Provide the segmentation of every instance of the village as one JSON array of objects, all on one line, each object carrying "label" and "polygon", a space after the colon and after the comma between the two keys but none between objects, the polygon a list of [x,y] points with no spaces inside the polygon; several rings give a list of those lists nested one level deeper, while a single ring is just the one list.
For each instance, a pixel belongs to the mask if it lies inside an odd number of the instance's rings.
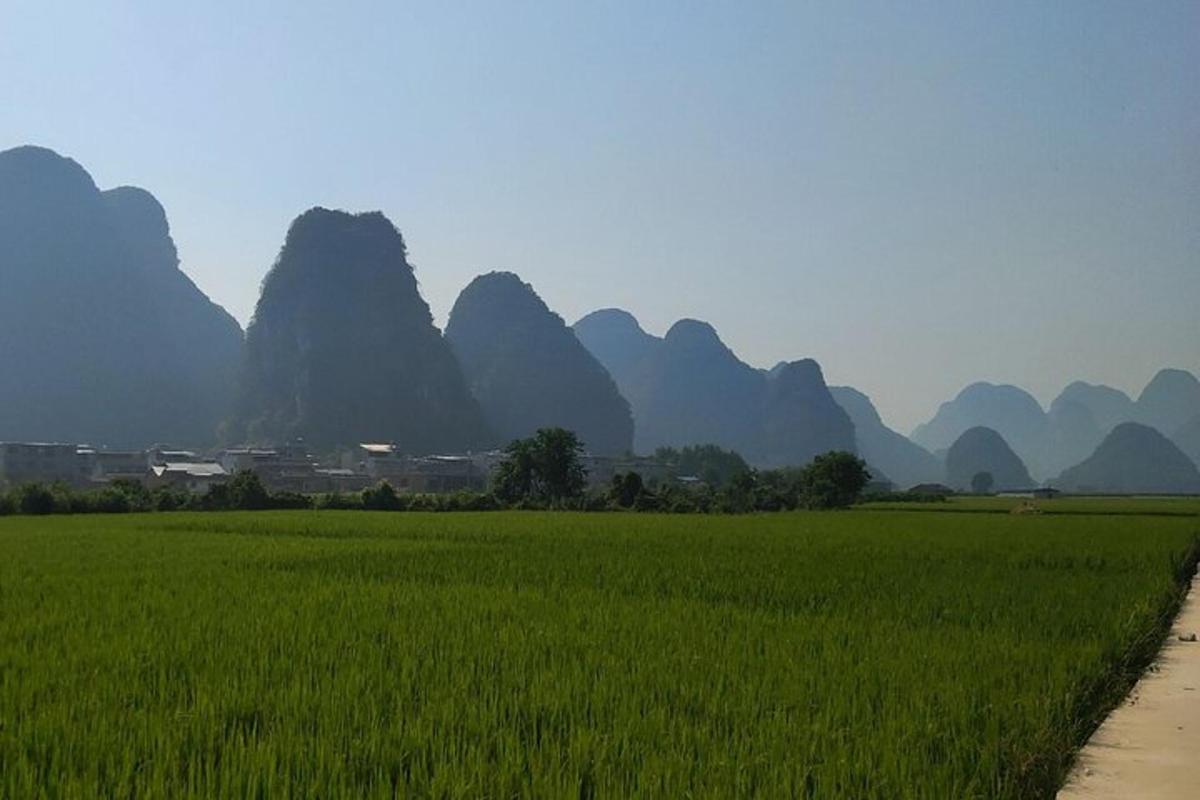
[{"label": "village", "polygon": [[[279,447],[240,446],[204,453],[158,445],[144,450],[110,450],[82,444],[0,442],[0,487],[36,483],[61,483],[77,489],[101,488],[118,480],[135,482],[149,489],[171,487],[201,495],[240,471],[254,472],[268,491],[306,494],[355,492],[385,481],[399,493],[442,493],[485,490],[505,453],[499,450],[450,454],[409,455],[394,443],[362,443],[323,462],[312,455],[301,441]],[[669,465],[650,458],[633,456],[617,457],[586,454],[581,458],[591,487],[606,486],[617,473],[638,472],[648,483],[672,478]]]}]

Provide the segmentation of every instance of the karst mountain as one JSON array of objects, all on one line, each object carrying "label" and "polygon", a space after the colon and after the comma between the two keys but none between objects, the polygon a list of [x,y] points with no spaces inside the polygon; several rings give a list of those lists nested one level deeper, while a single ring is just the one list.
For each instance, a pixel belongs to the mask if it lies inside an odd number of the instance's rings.
[{"label": "karst mountain", "polygon": [[854,425],[857,453],[901,489],[924,483],[938,483],[944,479],[944,467],[941,461],[925,449],[885,425],[870,398],[852,387],[836,386],[829,389],[835,400],[849,415]]},{"label": "karst mountain", "polygon": [[914,430],[913,439],[936,453],[946,447],[946,443],[970,426],[979,425],[993,428],[1000,433],[1029,467],[1035,477],[1044,479],[1056,476],[1064,469],[1088,457],[1112,430],[1121,423],[1133,421],[1152,427],[1165,436],[1172,437],[1200,413],[1200,382],[1188,371],[1177,369],[1162,369],[1149,382],[1136,401],[1116,388],[1077,381],[1069,384],[1045,411],[1029,393],[1019,387],[977,383],[968,386],[953,400],[942,404],[934,418]]},{"label": "karst mountain", "polygon": [[966,431],[975,427],[987,427],[1000,434],[1008,445],[1028,463],[1036,464],[1036,456],[1043,446],[1047,430],[1046,414],[1035,398],[1024,390],[1016,386],[977,382],[966,387],[952,400],[942,404],[933,418],[913,431],[911,439],[933,453],[946,450]]},{"label": "karst mountain", "polygon": [[401,233],[381,212],[354,214],[314,207],[292,222],[279,256],[264,281],[254,317],[248,328],[239,384],[238,408],[226,436],[232,440],[273,443],[302,439],[317,452],[370,441],[394,443],[400,451],[414,454],[465,450],[496,444],[450,348],[433,323],[429,307],[420,294]]},{"label": "karst mountain", "polygon": [[1125,422],[1113,429],[1092,455],[1079,464],[1066,470],[1052,482],[1055,487],[1066,491],[1100,493],[1200,493],[1200,470],[1173,442],[1154,428],[1134,422]]},{"label": "karst mountain", "polygon": [[132,186],[100,191],[82,166],[45,148],[26,146],[0,152],[0,440],[83,442],[110,447],[145,447],[156,442],[201,447],[215,441],[217,425],[228,409],[243,335],[237,321],[207,297],[182,271],[164,209],[150,193]]},{"label": "karst mountain", "polygon": [[971,490],[976,476],[982,473],[990,474],[992,481],[991,489],[1000,490],[1018,490],[1032,488],[1035,484],[1024,463],[997,431],[983,426],[977,426],[969,429],[959,436],[947,451],[945,466],[947,485],[957,490]]},{"label": "karst mountain", "polygon": [[607,309],[586,316],[573,326],[577,337],[610,372],[634,411],[636,452],[651,452],[660,447],[710,443],[735,450],[756,466],[770,467],[808,463],[815,455],[832,450],[855,450],[853,422],[832,397],[816,362],[808,359],[785,363],[768,373],[744,363],[724,344],[711,324],[689,318],[676,322],[661,339],[645,332],[632,315],[617,309]]},{"label": "karst mountain", "polygon": [[451,312],[445,334],[460,363],[469,386],[493,431],[504,441],[530,436],[542,427],[561,427],[574,431],[590,453],[621,454],[632,450],[634,430],[631,408],[602,364],[579,342],[571,328],[540,299],[531,286],[510,272],[493,272],[476,278],[460,293]]}]

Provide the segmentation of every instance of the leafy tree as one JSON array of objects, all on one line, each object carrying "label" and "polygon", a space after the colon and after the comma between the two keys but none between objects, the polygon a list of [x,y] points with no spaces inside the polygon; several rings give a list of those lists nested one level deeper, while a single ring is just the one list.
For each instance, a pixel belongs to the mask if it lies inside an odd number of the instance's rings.
[{"label": "leafy tree", "polygon": [[129,496],[118,487],[110,485],[95,493],[90,499],[91,510],[100,513],[129,513],[133,508]]},{"label": "leafy tree", "polygon": [[498,466],[493,478],[493,492],[500,501],[506,504],[515,504],[530,497],[533,493],[534,482],[535,460],[533,449],[533,441],[528,438],[512,441],[505,449],[505,457]]},{"label": "leafy tree", "polygon": [[720,488],[736,476],[750,469],[746,461],[735,451],[723,449],[715,444],[688,445],[680,449],[669,447],[658,448],[654,454],[655,459],[672,466],[676,475],[696,476],[711,486]]},{"label": "leafy tree", "polygon": [[[144,485],[137,481],[128,479],[115,479],[108,485],[111,490],[124,496],[128,511],[147,511],[155,506],[150,492]],[[120,505],[120,501],[114,500],[114,505]]]},{"label": "leafy tree", "polygon": [[870,475],[863,460],[851,453],[840,451],[832,451],[816,457],[802,472],[802,501],[806,507],[814,509],[846,508],[854,503],[870,480]]},{"label": "leafy tree", "polygon": [[231,503],[234,508],[245,510],[259,510],[269,508],[271,504],[270,496],[256,473],[251,470],[241,470],[235,474],[228,484]]},{"label": "leafy tree", "polygon": [[799,503],[803,490],[803,469],[790,467],[778,469],[762,471],[757,474],[758,479],[756,489],[756,509],[762,511],[794,510]]},{"label": "leafy tree", "polygon": [[55,494],[45,485],[38,483],[29,483],[18,487],[14,492],[15,505],[19,513],[29,515],[46,515],[55,513],[57,504]]},{"label": "leafy tree", "polygon": [[586,486],[586,472],[582,465],[583,445],[574,432],[559,427],[539,429],[533,438],[533,449],[539,494],[545,499],[553,502],[577,498],[582,495]]},{"label": "leafy tree", "polygon": [[583,446],[573,432],[560,428],[542,428],[532,438],[513,441],[505,450],[506,456],[498,467],[493,482],[493,492],[499,501],[509,504],[540,502],[559,504],[582,497],[586,484],[586,474],[581,461]]},{"label": "leafy tree", "polygon": [[972,491],[978,494],[987,494],[991,492],[994,486],[994,478],[991,472],[985,471],[980,471],[973,476],[971,480],[971,485]]},{"label": "leafy tree", "polygon": [[746,469],[734,475],[718,493],[717,498],[717,509],[724,513],[746,513],[756,509],[756,496],[758,485],[758,473],[751,469]]},{"label": "leafy tree", "polygon": [[164,511],[172,511],[187,508],[194,498],[189,492],[181,488],[167,486],[154,489],[150,494],[150,502],[147,510]]},{"label": "leafy tree", "polygon": [[390,511],[400,510],[402,506],[401,500],[390,483],[385,480],[372,487],[362,490],[362,507],[367,510]]},{"label": "leafy tree", "polygon": [[639,473],[632,471],[628,473],[617,473],[613,477],[608,495],[611,503],[622,508],[630,508],[635,506],[641,497],[646,492],[643,480]]}]

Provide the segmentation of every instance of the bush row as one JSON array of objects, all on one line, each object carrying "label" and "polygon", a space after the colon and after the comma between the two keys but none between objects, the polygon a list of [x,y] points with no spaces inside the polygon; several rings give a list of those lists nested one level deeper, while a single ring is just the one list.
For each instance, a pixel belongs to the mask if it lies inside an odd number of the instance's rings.
[{"label": "bush row", "polygon": [[435,511],[552,510],[653,512],[664,513],[741,513],[845,506],[858,497],[815,488],[803,469],[760,472],[747,469],[722,486],[687,486],[671,483],[648,487],[637,473],[618,474],[607,489],[577,492],[574,496],[549,499],[532,495],[503,501],[493,492],[462,491],[442,494],[399,493],[385,482],[358,492],[307,495],[267,491],[254,472],[238,472],[229,482],[217,485],[201,495],[178,488],[148,489],[133,481],[116,481],[102,488],[81,491],[62,484],[24,484],[0,493],[0,514],[46,515],[51,514],[123,513],[184,510],[195,511],[291,509],[331,509],[389,511]]}]

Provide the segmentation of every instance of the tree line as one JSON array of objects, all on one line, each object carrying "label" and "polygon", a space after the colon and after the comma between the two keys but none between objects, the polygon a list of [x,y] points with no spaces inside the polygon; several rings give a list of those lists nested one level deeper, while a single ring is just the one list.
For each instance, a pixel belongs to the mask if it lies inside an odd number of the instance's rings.
[{"label": "tree line", "polygon": [[487,490],[439,494],[401,493],[385,481],[357,492],[313,494],[268,491],[254,472],[244,470],[200,495],[174,486],[149,489],[134,481],[118,480],[99,489],[79,490],[63,484],[24,484],[0,493],[0,514],[62,514],[291,509],[335,509],[389,511],[482,511],[516,509],[682,513],[742,513],[807,509],[847,508],[858,500],[871,477],[864,462],[853,454],[835,451],[818,456],[806,466],[762,471],[749,467],[738,455],[711,445],[661,450],[655,455],[678,471],[696,472],[693,486],[674,481],[648,482],[636,471],[615,474],[606,487],[589,489],[583,459],[584,445],[573,432],[560,428],[544,428],[531,437],[510,442]]}]

